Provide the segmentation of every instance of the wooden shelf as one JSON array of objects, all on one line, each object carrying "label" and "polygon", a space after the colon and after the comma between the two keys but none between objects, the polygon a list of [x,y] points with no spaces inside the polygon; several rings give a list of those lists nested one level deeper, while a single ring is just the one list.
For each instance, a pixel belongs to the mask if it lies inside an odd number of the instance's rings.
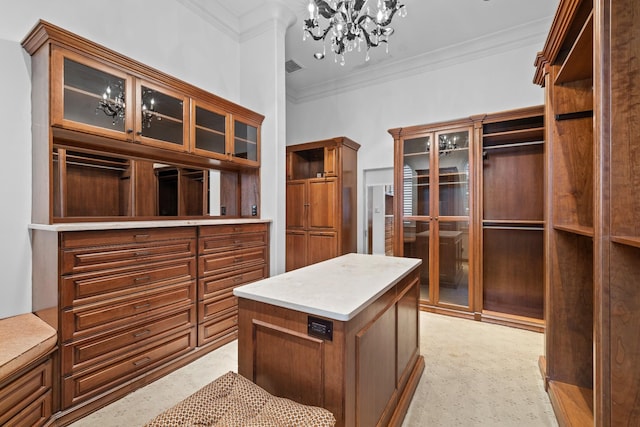
[{"label": "wooden shelf", "polygon": [[593,227],[590,227],[572,224],[554,224],[553,229],[580,235],[588,237],[594,237],[594,231]]},{"label": "wooden shelf", "polygon": [[555,84],[559,84],[591,78],[593,77],[593,11],[586,21],[563,65],[557,75],[555,80]]},{"label": "wooden shelf", "polygon": [[556,381],[549,381],[548,393],[560,426],[574,426],[578,427],[594,425],[593,416],[593,390],[572,385]]},{"label": "wooden shelf", "polygon": [[498,225],[521,225],[524,230],[527,226],[544,225],[546,221],[542,220],[529,220],[507,219],[509,220],[501,219],[484,219],[482,222],[483,226]]},{"label": "wooden shelf", "polygon": [[640,237],[636,236],[611,236],[611,240],[612,242],[633,247],[640,248]]}]

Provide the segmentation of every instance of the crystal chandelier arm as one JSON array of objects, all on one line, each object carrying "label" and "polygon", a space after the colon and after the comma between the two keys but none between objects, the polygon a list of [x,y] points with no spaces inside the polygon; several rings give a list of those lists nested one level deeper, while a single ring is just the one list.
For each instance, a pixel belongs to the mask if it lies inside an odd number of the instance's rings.
[{"label": "crystal chandelier arm", "polygon": [[324,40],[329,31],[333,28],[333,23],[330,24],[324,31],[321,35],[314,35],[311,30],[314,27],[308,25],[306,19],[305,22],[305,27],[304,29],[307,34],[315,41]]},{"label": "crystal chandelier arm", "polygon": [[[315,5],[316,4],[318,11],[318,13],[322,16],[327,19],[329,19],[334,15],[335,15],[337,11],[331,8],[331,7],[326,1],[322,0],[314,0]],[[338,5],[338,9],[339,9],[342,2]]]}]

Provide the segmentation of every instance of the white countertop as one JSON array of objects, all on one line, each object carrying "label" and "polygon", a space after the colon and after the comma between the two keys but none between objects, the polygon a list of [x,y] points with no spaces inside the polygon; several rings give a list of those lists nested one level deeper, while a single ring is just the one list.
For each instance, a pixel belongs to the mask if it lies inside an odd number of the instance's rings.
[{"label": "white countertop", "polygon": [[348,254],[236,288],[233,294],[239,297],[257,301],[341,321],[348,321],[402,279],[422,262],[420,259],[393,257],[378,255]]},{"label": "white countertop", "polygon": [[241,224],[254,223],[268,223],[272,221],[267,219],[241,218],[217,219],[175,220],[129,221],[99,222],[81,222],[67,223],[45,224],[30,224],[28,228],[32,229],[61,232],[66,231],[105,230],[168,227],[211,225]]}]

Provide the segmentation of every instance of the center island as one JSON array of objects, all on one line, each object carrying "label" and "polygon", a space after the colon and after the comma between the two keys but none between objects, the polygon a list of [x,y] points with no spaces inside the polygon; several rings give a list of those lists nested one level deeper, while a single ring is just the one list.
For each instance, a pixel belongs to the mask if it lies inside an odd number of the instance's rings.
[{"label": "center island", "polygon": [[424,368],[424,361],[419,348],[419,276],[421,260],[377,255],[349,254],[236,288],[233,293],[238,299],[238,372],[274,395],[288,398],[303,404],[324,407],[333,413],[337,421],[336,426],[400,426]]}]

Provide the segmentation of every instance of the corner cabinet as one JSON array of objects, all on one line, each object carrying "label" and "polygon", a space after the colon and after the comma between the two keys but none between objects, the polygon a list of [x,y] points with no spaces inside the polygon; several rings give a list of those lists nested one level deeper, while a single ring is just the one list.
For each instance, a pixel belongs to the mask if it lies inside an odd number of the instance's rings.
[{"label": "corner cabinet", "polygon": [[539,362],[550,398],[560,425],[630,426],[638,424],[640,409],[640,341],[637,336],[640,326],[640,224],[638,183],[640,179],[639,144],[640,88],[638,81],[639,69],[637,58],[640,47],[640,3],[634,0],[561,0],[544,48],[537,56],[534,82],[545,87],[545,113],[548,147],[545,161],[549,176],[545,190],[548,222],[545,235],[546,339],[545,354]]},{"label": "corner cabinet", "polygon": [[544,140],[543,108],[539,106],[489,114],[482,114],[458,120],[388,130],[395,140],[394,194],[394,255],[420,258],[424,261],[420,276],[420,303],[423,310],[540,331],[545,327],[542,315],[543,299],[542,231],[544,225],[542,192],[544,176],[543,158]]},{"label": "corner cabinet", "polygon": [[357,152],[360,145],[344,136],[327,140],[288,146],[286,150],[287,162],[286,181],[286,270],[288,271],[348,253],[357,251],[356,233],[357,221],[356,211],[357,175]]}]

